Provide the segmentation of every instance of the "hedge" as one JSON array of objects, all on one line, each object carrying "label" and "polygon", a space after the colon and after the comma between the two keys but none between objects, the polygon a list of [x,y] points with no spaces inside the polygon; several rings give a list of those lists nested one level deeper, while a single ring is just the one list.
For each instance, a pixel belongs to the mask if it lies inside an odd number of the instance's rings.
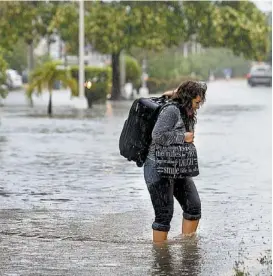
[{"label": "hedge", "polygon": [[153,93],[151,94],[157,93],[161,93],[165,91],[177,88],[181,83],[187,80],[201,80],[201,77],[195,76],[197,77],[189,76],[182,76],[180,77],[169,79],[155,78],[149,77],[147,81],[147,86],[149,90],[149,93]]},{"label": "hedge", "polygon": [[[90,88],[85,87],[85,95],[88,101],[89,106],[91,106],[93,102],[102,102],[106,101],[107,96],[110,92],[111,84],[111,68],[109,67],[102,67],[104,68],[87,66],[85,68],[85,82],[91,81],[92,85]],[[78,66],[71,66],[70,70],[71,70],[72,77],[76,79],[78,82]]]},{"label": "hedge", "polygon": [[125,57],[126,75],[126,82],[130,82],[133,83],[134,87],[136,87],[140,86],[141,82],[141,67],[139,63],[136,59],[131,56],[126,55]]},{"label": "hedge", "polygon": [[[85,95],[88,100],[90,107],[93,102],[97,102],[106,101],[107,95],[111,92],[112,80],[112,69],[110,66],[101,68],[102,67],[97,67],[85,66],[85,82],[91,81],[92,85],[90,88],[85,87]],[[126,76],[126,82],[132,82],[135,87],[140,85],[141,68],[137,60],[130,56],[125,56]],[[72,77],[78,81],[78,66],[71,66],[71,71]]]}]

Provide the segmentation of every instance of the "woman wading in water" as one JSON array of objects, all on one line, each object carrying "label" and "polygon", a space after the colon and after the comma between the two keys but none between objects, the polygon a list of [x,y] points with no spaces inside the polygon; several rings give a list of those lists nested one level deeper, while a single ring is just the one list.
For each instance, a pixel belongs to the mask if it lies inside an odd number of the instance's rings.
[{"label": "woman wading in water", "polygon": [[[182,235],[190,235],[196,232],[201,214],[201,202],[195,185],[191,177],[187,177],[178,179],[173,179],[161,178],[157,172],[155,158],[155,151],[156,145],[165,145],[189,143],[193,143],[194,139],[194,126],[196,122],[196,110],[205,102],[207,86],[204,82],[186,81],[179,86],[175,91],[168,91],[163,94],[170,97],[174,101],[179,103],[179,108],[175,105],[169,105],[162,109],[152,132],[152,140],[147,158],[144,165],[144,176],[150,195],[155,214],[155,219],[152,225],[154,242],[161,242],[167,239],[168,232],[170,229],[170,223],[173,217],[174,205],[174,197],[177,199],[183,211],[182,230]],[[190,130],[187,133],[186,129]]]}]

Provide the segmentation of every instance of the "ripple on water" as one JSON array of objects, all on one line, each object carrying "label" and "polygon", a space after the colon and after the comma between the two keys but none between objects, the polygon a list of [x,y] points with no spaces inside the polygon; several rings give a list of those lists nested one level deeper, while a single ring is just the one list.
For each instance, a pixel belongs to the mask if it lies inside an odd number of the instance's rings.
[{"label": "ripple on water", "polygon": [[[198,234],[197,245],[184,243],[179,237],[181,226],[182,211],[176,200],[173,220],[171,225],[169,245],[159,251],[154,250],[151,243],[151,227],[154,217],[154,213],[143,175],[143,168],[136,167],[134,163],[128,162],[119,154],[118,141],[120,132],[129,109],[130,103],[112,103],[111,105],[95,107],[92,111],[77,111],[70,107],[54,107],[54,117],[49,119],[45,114],[45,107],[38,106],[33,109],[21,106],[5,107],[0,129],[0,169],[1,173],[0,186],[0,242],[4,252],[0,261],[0,274],[10,274],[30,275],[34,271],[40,275],[115,275],[127,275],[128,268],[132,268],[130,275],[186,275],[190,276],[205,275],[215,276],[228,274],[232,269],[243,239],[245,243],[247,257],[255,263],[260,253],[271,247],[271,160],[271,141],[266,136],[261,144],[258,132],[253,131],[253,124],[264,130],[271,128],[271,120],[267,114],[271,108],[271,91],[266,89],[248,90],[245,85],[237,86],[226,82],[217,86],[217,82],[210,84],[207,103],[200,111],[196,131],[200,170],[200,176],[194,179],[202,201],[202,217]],[[53,269],[49,272],[45,269],[49,267]],[[3,270],[8,266],[11,270]]]}]

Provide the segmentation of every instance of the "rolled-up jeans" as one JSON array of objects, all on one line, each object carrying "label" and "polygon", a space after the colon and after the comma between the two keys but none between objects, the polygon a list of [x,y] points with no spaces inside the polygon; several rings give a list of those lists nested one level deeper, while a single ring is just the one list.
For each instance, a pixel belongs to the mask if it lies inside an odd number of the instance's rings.
[{"label": "rolled-up jeans", "polygon": [[155,219],[152,225],[152,229],[159,231],[163,231],[168,232],[170,229],[170,223],[172,219],[173,215],[174,207],[174,196],[179,203],[183,211],[183,217],[188,220],[197,220],[201,218],[201,202],[195,185],[191,177],[187,177],[180,179],[171,179],[161,178],[159,174],[157,173],[155,161],[147,158],[144,165],[144,177],[151,199],[155,214]]}]

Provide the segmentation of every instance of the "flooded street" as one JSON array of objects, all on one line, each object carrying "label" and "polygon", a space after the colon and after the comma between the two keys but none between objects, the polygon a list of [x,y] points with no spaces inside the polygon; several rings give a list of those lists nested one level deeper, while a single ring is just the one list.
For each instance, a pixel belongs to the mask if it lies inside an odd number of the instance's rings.
[{"label": "flooded street", "polygon": [[169,237],[169,243],[158,248],[151,243],[151,227],[154,217],[152,206],[143,176],[143,169],[125,160],[119,153],[118,142],[120,133],[130,107],[131,102],[110,102],[105,105],[97,105],[91,110],[76,110],[67,103],[61,104],[53,99],[53,118],[46,117],[46,105],[38,104],[32,108],[28,107],[23,96],[16,92],[12,92],[0,112],[0,275],[128,275],[132,276],[153,275],[217,276],[232,275],[236,261],[244,261],[243,267],[253,275],[272,275],[266,266],[262,266],[257,259],[265,255],[266,250],[271,250],[272,222],[271,163],[272,143],[271,126],[272,90],[265,87],[249,88],[244,81],[229,82],[221,81],[208,84],[207,102],[199,111],[195,139],[199,157],[200,174],[195,180],[202,203],[202,217],[196,239],[183,240],[179,237],[181,225],[182,211],[176,201]]}]

